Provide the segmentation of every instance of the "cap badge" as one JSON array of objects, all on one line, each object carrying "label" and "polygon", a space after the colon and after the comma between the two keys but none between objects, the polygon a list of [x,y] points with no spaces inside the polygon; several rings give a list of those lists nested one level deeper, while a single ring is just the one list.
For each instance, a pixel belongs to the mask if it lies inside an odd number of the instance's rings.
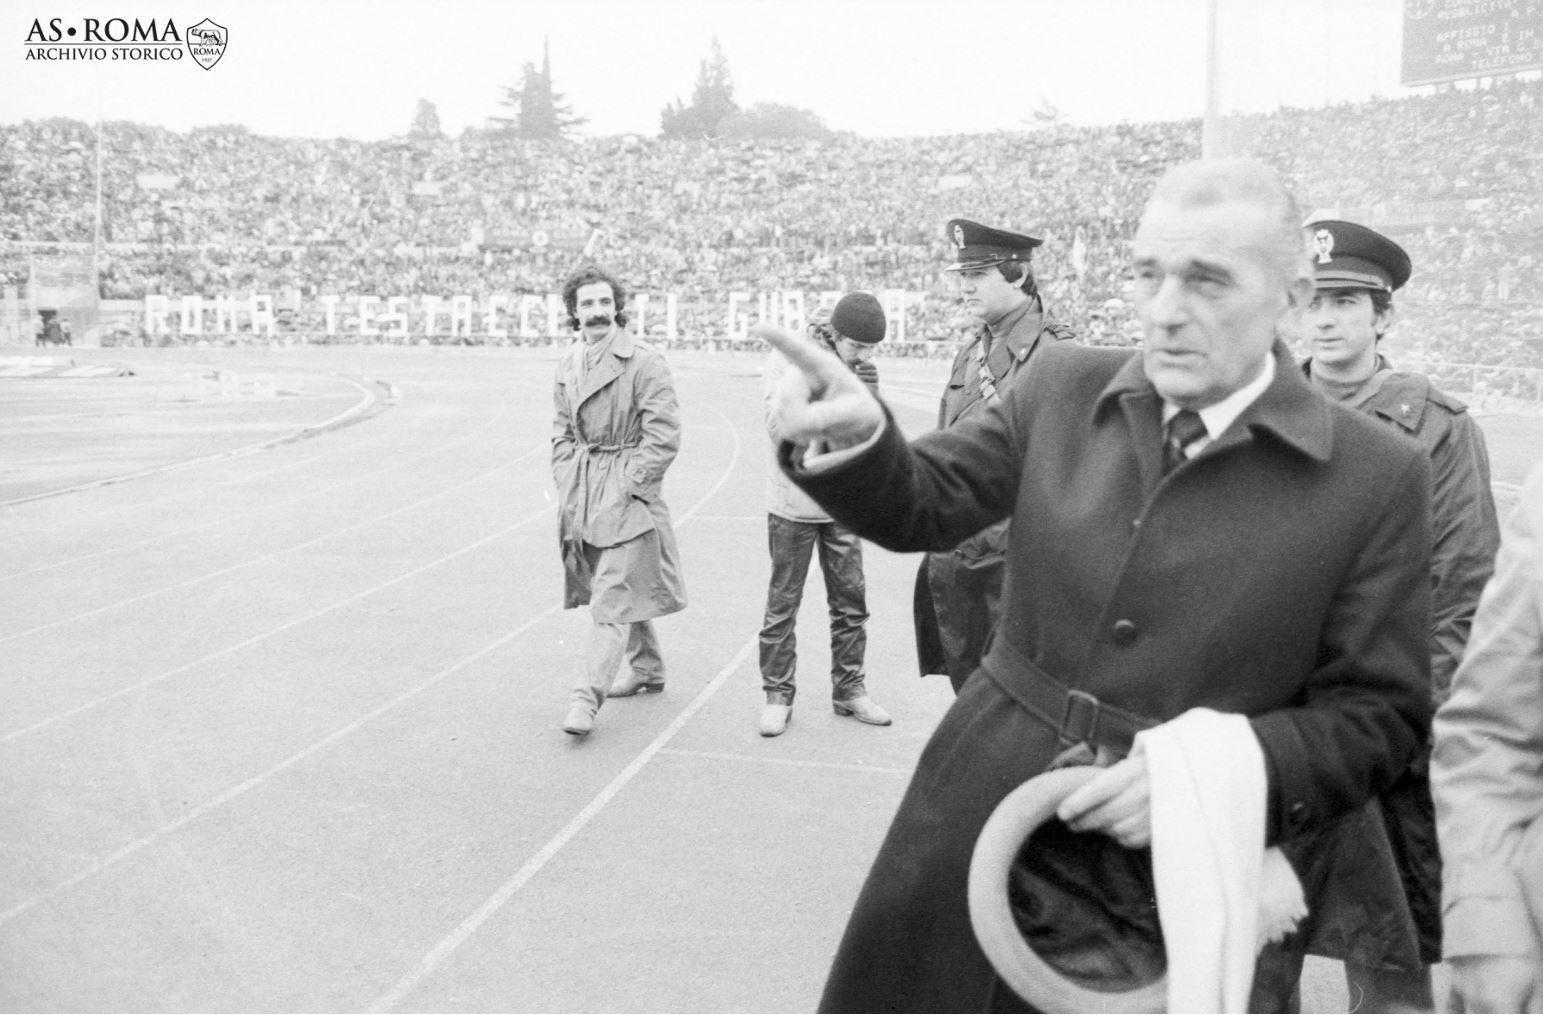
[{"label": "cap badge", "polygon": [[1315,232],[1313,241],[1318,263],[1328,263],[1332,261],[1331,253],[1334,247],[1334,237],[1328,229],[1320,229]]},{"label": "cap badge", "polygon": [[953,229],[953,238],[956,246],[961,247],[965,245],[964,235],[962,226],[956,224]]}]

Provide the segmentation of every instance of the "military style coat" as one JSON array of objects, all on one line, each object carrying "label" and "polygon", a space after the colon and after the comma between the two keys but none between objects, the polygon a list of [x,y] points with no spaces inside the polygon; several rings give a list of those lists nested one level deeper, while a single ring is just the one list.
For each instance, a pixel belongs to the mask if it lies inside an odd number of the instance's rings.
[{"label": "military style coat", "polygon": [[559,499],[559,540],[565,571],[565,609],[591,603],[592,553],[586,554],[585,546],[603,550],[625,547],[625,574],[607,601],[606,622],[634,622],[678,611],[686,604],[671,516],[662,494],[662,481],[680,446],[680,417],[671,373],[662,354],[619,327],[608,350],[585,372],[586,343],[579,339],[563,354],[556,371],[552,466]]},{"label": "military style coat", "polygon": [[[1447,697],[1453,675],[1462,657],[1480,595],[1493,570],[1499,543],[1499,524],[1493,498],[1489,459],[1483,435],[1464,403],[1432,385],[1425,375],[1396,372],[1379,356],[1380,369],[1371,386],[1346,405],[1387,422],[1416,440],[1426,451],[1431,461],[1433,546],[1432,558],[1432,697],[1437,707]],[[1311,360],[1302,369],[1310,372]]]},{"label": "military style coat", "polygon": [[[1364,966],[1412,970],[1441,961],[1441,862],[1427,770],[1428,751],[1421,751],[1412,767],[1376,802],[1381,821],[1372,813],[1351,816],[1320,838],[1296,844],[1289,853],[1309,893],[1310,918],[1303,928],[1307,953],[1352,961]],[[1445,701],[1466,645],[1481,594],[1492,573],[1500,536],[1483,433],[1460,401],[1434,387],[1424,375],[1396,372],[1379,356],[1378,371],[1358,394],[1343,404],[1412,437],[1424,449],[1431,466],[1432,559],[1430,652],[1433,708]],[[1311,360],[1303,364],[1304,375],[1311,376]]]},{"label": "military style coat", "polygon": [[[945,552],[928,555],[919,571],[913,609],[920,673],[947,672],[957,685],[977,667],[999,605],[1001,577],[1007,542],[1007,521],[991,525]],[[1055,342],[1072,339],[1071,328],[1052,319],[1040,308],[1029,306],[1004,336],[990,343],[989,353],[982,355],[986,327],[982,324],[954,358],[948,385],[940,400],[937,428],[945,430],[981,410],[999,390],[1008,386],[1027,368],[1037,350]]]},{"label": "military style coat", "polygon": [[[1009,515],[1012,519],[1001,622],[990,652],[931,738],[856,905],[821,1003],[828,1011],[985,1010],[1001,1002],[1001,987],[970,930],[965,888],[971,850],[987,817],[1005,795],[1082,743],[1112,757],[1128,751],[1133,730],[1201,706],[1248,716],[1268,764],[1267,843],[1278,843],[1357,808],[1401,773],[1429,728],[1429,469],[1419,447],[1393,430],[1318,397],[1278,345],[1276,378],[1225,433],[1165,477],[1161,468],[1161,400],[1130,352],[1055,344],[1044,349],[1034,370],[978,416],[906,444],[892,421],[876,444],[840,468],[816,475],[794,467],[792,446],[783,445],[784,465],[838,520],[891,551],[941,550]],[[1061,879],[1099,890],[1074,850],[1053,858]]]}]

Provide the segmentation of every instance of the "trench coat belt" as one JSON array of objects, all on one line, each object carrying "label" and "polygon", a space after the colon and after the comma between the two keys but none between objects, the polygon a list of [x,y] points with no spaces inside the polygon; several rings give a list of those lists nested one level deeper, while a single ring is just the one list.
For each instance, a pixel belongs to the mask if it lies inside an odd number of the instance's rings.
[{"label": "trench coat belt", "polygon": [[1101,701],[1085,691],[1068,686],[1045,671],[1000,637],[982,667],[1001,689],[1027,711],[1056,731],[1063,744],[1072,745],[1080,743],[1105,747],[1123,757],[1131,751],[1136,732],[1157,725],[1158,721]]},{"label": "trench coat belt", "polygon": [[587,449],[590,453],[614,453],[619,452],[625,449],[638,447],[641,443],[641,439],[619,444],[606,444],[590,443],[586,445]]}]

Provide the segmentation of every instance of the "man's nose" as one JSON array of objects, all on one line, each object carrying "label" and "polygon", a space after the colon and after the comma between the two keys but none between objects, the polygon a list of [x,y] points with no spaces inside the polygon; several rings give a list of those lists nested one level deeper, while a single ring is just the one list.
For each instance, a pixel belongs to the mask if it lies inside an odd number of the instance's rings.
[{"label": "man's nose", "polygon": [[1175,277],[1168,277],[1161,283],[1147,304],[1147,316],[1152,324],[1165,327],[1170,327],[1183,321],[1185,314],[1182,285],[1182,279]]}]

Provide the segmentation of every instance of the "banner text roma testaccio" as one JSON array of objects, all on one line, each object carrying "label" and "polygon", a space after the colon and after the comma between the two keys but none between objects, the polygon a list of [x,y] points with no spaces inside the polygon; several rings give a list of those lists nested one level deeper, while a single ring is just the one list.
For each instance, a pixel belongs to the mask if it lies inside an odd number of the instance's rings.
[{"label": "banner text roma testaccio", "polygon": [[[298,300],[260,293],[210,296],[155,294],[144,297],[144,327],[150,335],[198,336],[239,334],[274,335],[300,330],[319,332],[334,338],[417,338],[444,337],[483,341],[561,335],[570,331],[560,295],[553,293],[497,293],[486,296],[324,295]],[[629,328],[671,341],[686,335],[706,332],[733,337],[743,336],[754,323],[765,321],[800,330],[819,309],[829,310],[844,293],[838,291],[733,292],[689,297],[676,293],[635,293],[628,297]],[[926,299],[923,293],[887,289],[876,294],[888,318],[889,338],[906,341],[906,317]]]}]

